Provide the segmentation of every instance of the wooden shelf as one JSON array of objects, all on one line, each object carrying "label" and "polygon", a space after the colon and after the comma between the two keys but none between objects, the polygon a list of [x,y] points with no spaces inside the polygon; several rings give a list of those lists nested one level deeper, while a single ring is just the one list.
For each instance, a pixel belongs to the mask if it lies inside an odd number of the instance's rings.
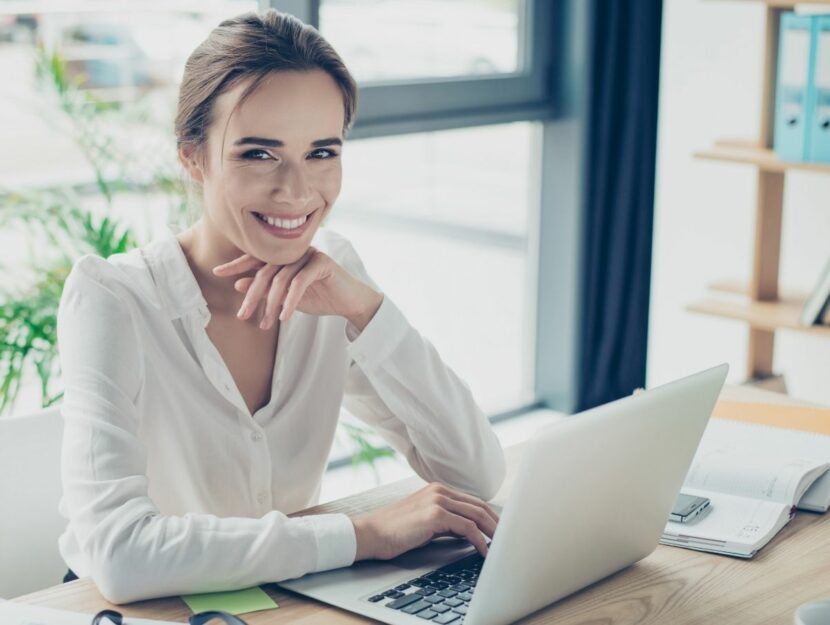
[{"label": "wooden shelf", "polygon": [[770,331],[782,329],[793,330],[830,338],[830,326],[803,326],[798,321],[806,298],[805,294],[782,291],[782,297],[776,301],[754,301],[745,296],[747,288],[739,282],[726,281],[711,285],[712,291],[734,295],[734,297],[716,296],[703,298],[688,305],[686,309],[692,312],[745,321],[753,328]]},{"label": "wooden shelf", "polygon": [[748,141],[731,140],[718,142],[711,148],[699,151],[694,154],[696,158],[749,164],[757,166],[761,171],[782,172],[789,170],[797,170],[810,171],[830,174],[830,164],[826,163],[800,162],[785,161],[778,158],[771,149],[757,146]]},{"label": "wooden shelf", "polygon": [[710,148],[696,152],[694,156],[698,158],[751,165],[756,176],[754,239],[752,255],[751,293],[744,286],[733,282],[715,284],[709,296],[688,306],[689,311],[742,321],[749,324],[747,351],[747,376],[751,379],[773,377],[775,338],[777,330],[792,330],[830,339],[830,326],[803,326],[798,322],[807,296],[802,293],[793,293],[778,288],[786,171],[801,171],[830,174],[830,163],[791,162],[778,158],[773,151],[775,92],[778,62],[780,22],[784,11],[793,10],[798,4],[813,5],[805,10],[821,10],[830,0],[738,0],[745,5],[756,4],[764,13],[762,67],[762,82],[760,94],[760,125],[754,141],[740,140],[718,140]]},{"label": "wooden shelf", "polygon": [[[749,292],[748,285],[740,280],[723,280],[714,283],[710,283],[707,288],[712,291],[737,295],[748,296]],[[795,306],[803,306],[809,294],[803,291],[785,288],[780,289],[779,300]]]}]

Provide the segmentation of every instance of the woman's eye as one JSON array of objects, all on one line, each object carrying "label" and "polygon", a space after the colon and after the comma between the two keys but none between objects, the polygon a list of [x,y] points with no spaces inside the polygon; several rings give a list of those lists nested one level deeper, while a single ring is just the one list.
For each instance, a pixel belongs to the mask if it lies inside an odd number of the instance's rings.
[{"label": "woman's eye", "polygon": [[322,148],[315,151],[311,153],[311,157],[316,159],[323,160],[337,156],[337,153],[333,150]]},{"label": "woman's eye", "polygon": [[[265,160],[271,156],[263,150],[259,149],[253,149],[255,150],[250,150],[242,154],[242,157],[246,159],[257,160]],[[262,158],[263,154],[267,158]]]}]

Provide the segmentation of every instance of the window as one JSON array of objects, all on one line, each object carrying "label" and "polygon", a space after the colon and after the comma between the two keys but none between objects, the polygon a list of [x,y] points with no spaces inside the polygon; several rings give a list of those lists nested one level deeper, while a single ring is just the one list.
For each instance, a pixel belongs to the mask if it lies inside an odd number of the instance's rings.
[{"label": "window", "polygon": [[0,187],[46,187],[61,183],[77,184],[94,181],[93,174],[79,152],[73,133],[78,131],[62,116],[56,114],[54,102],[45,102],[36,79],[36,45],[41,42],[47,50],[58,50],[66,65],[66,80],[81,87],[104,106],[114,109],[123,103],[142,99],[147,119],[124,120],[131,129],[142,128],[136,134],[137,148],[146,147],[149,141],[172,143],[170,124],[176,101],[176,93],[187,56],[222,18],[258,8],[255,0],[226,0],[206,5],[204,10],[194,11],[192,5],[174,2],[147,5],[137,2],[111,6],[93,2],[77,2],[64,9],[58,4],[45,8],[40,4],[14,3],[15,13],[0,13],[0,69],[4,78],[0,87],[0,108],[4,121],[0,129]]},{"label": "window", "polygon": [[536,210],[531,161],[535,158],[537,123],[515,123],[347,142],[344,151],[344,187],[327,225],[351,239],[371,275],[418,329],[431,340],[446,361],[466,381],[485,412],[492,413],[527,402],[532,393],[532,346],[534,261],[528,235]]},{"label": "window", "polygon": [[[119,195],[118,212],[147,237],[165,222],[166,207],[160,198],[142,193],[141,182],[176,159],[170,126],[185,58],[221,19],[252,9],[274,6],[318,27],[341,53],[361,87],[358,120],[344,150],[344,190],[328,225],[352,239],[373,276],[467,382],[487,413],[495,414],[532,405],[537,399],[534,365],[538,263],[534,245],[538,220],[543,123],[553,117],[552,38],[555,3],[528,0],[222,0],[205,5],[129,3],[102,9],[98,2],[77,3],[68,10],[26,11],[24,2],[0,19],[0,69],[5,70],[0,109],[7,121],[0,132],[0,188],[75,185],[87,204],[101,204],[93,170],[84,161],[72,133],[80,132],[45,104],[35,88],[35,41],[60,49],[66,61],[67,79],[79,82],[109,112],[140,98],[142,112],[109,128],[131,142],[139,159],[128,153],[107,161],[115,176],[127,171],[136,192]],[[27,257],[20,238],[8,231],[0,234],[1,263]],[[93,128],[79,129],[86,138],[100,136]],[[87,149],[106,150],[93,141]]]},{"label": "window", "polygon": [[521,69],[521,58],[520,0],[506,0],[485,2],[466,0],[387,0],[381,3],[374,0],[323,0],[320,9],[320,30],[342,57],[358,81],[363,84],[415,79],[515,73]]}]

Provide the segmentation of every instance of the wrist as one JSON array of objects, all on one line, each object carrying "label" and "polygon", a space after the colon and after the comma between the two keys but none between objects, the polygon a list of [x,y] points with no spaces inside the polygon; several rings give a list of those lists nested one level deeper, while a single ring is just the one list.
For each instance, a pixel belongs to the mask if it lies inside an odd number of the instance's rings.
[{"label": "wrist", "polygon": [[371,554],[370,547],[372,543],[370,536],[369,524],[365,518],[360,518],[350,517],[354,527],[356,542],[356,550],[355,561],[358,561],[371,558]]},{"label": "wrist", "polygon": [[353,314],[345,316],[346,318],[358,331],[362,332],[374,316],[382,303],[384,294],[369,288],[364,306],[360,310]]}]

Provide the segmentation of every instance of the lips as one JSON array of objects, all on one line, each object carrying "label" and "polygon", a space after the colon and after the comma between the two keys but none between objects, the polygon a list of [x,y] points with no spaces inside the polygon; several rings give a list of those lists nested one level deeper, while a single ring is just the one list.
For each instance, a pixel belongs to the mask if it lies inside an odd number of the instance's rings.
[{"label": "lips", "polygon": [[279,217],[257,212],[252,213],[261,221],[270,225],[284,229],[294,229],[302,225],[312,213],[295,217]]},{"label": "lips", "polygon": [[281,238],[296,238],[302,236],[312,221],[316,210],[306,215],[290,219],[285,219],[268,216],[266,214],[253,211],[251,213],[254,217],[256,221],[265,231],[274,236]]}]

